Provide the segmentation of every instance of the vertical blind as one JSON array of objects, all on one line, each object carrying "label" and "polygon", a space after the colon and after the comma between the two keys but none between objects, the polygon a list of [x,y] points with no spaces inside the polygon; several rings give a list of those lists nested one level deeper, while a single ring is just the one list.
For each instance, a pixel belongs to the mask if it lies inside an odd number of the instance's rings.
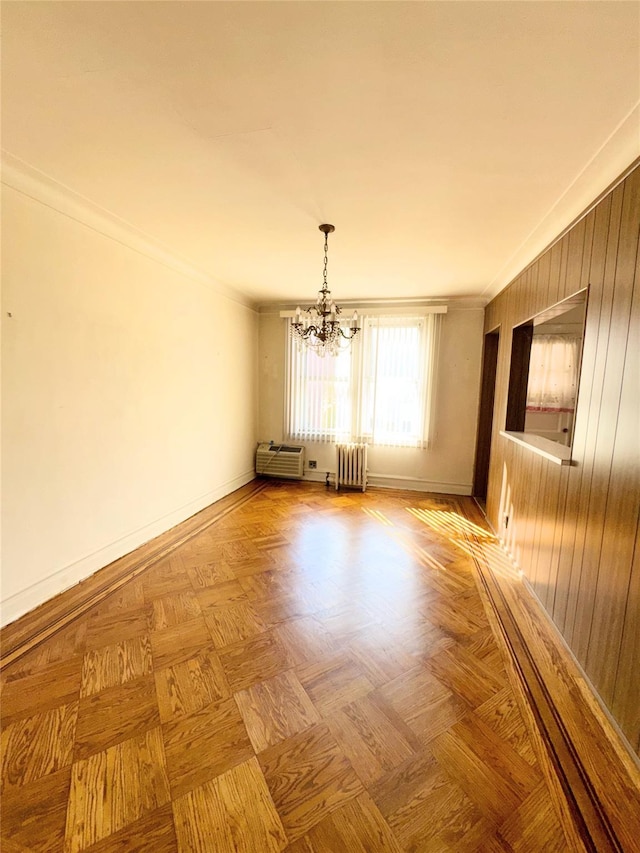
[{"label": "vertical blind", "polygon": [[289,320],[287,354],[286,422],[288,437],[310,441],[334,441],[349,440],[351,433],[353,396],[352,391],[352,373],[353,349],[343,349],[335,356],[321,356],[312,350],[300,345],[291,335],[291,320]]},{"label": "vertical blind", "polygon": [[321,357],[313,351],[300,346],[288,330],[286,407],[285,419],[288,438],[309,441],[366,441],[376,445],[425,447],[429,443],[440,313],[423,316],[375,316],[362,318],[362,335],[358,335],[350,346],[335,356]]}]

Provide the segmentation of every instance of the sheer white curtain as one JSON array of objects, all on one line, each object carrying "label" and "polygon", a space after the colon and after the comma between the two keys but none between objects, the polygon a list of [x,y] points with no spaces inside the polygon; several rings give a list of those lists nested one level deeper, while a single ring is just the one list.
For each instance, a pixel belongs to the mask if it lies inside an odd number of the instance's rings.
[{"label": "sheer white curtain", "polygon": [[581,340],[580,336],[556,335],[534,335],[531,348],[526,407],[527,411],[540,412],[574,412],[576,399]]},{"label": "sheer white curtain", "polygon": [[421,316],[381,316],[361,317],[362,334],[356,337],[351,346],[335,357],[320,357],[311,350],[300,348],[289,332],[287,346],[287,377],[285,423],[287,438],[308,441],[365,441],[376,445],[422,447],[428,446],[434,395],[434,382],[440,314]]}]

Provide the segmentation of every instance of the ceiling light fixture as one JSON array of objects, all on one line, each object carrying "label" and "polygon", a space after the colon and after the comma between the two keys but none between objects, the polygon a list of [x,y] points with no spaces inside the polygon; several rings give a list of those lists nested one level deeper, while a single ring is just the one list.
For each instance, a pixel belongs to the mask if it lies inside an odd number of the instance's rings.
[{"label": "ceiling light fixture", "polygon": [[327,354],[337,355],[340,350],[348,347],[351,341],[359,331],[357,311],[354,312],[348,327],[341,325],[340,317],[341,309],[332,299],[327,285],[328,235],[336,229],[332,224],[321,224],[318,229],[325,234],[324,247],[323,285],[318,294],[316,304],[302,311],[298,305],[291,327],[293,336],[297,339],[300,346],[305,345],[323,357]]}]

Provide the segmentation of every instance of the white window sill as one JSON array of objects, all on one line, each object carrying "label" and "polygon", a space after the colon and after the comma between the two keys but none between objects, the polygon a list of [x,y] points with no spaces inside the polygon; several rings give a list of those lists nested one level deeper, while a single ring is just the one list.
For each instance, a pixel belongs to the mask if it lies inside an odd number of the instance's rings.
[{"label": "white window sill", "polygon": [[514,432],[501,430],[500,435],[522,446],[526,447],[533,452],[556,464],[563,465],[572,465],[571,448],[537,435],[521,432]]}]

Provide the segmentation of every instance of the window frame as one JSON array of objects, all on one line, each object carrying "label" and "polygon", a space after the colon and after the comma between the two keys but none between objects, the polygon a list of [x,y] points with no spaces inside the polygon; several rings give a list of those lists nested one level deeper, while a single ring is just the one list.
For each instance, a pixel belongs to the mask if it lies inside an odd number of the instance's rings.
[{"label": "window frame", "polygon": [[[441,318],[446,312],[446,306],[438,306],[428,310],[381,311],[363,312],[360,317],[362,332],[351,342],[349,391],[352,403],[349,429],[339,426],[323,429],[318,422],[306,428],[295,422],[295,386],[302,383],[301,372],[296,358],[300,348],[291,335],[291,312],[282,312],[288,319],[286,325],[285,351],[284,430],[285,440],[292,441],[334,443],[342,441],[361,441],[373,446],[426,449],[431,444]],[[369,352],[372,328],[376,325],[380,328],[397,326],[401,328],[403,319],[407,322],[407,328],[419,326],[421,330],[418,355],[419,368],[409,380],[418,383],[419,395],[416,405],[420,408],[419,421],[411,435],[405,438],[388,432],[382,441],[376,428],[374,404],[372,429],[365,430],[365,360]],[[327,355],[321,360],[326,361],[335,357]],[[380,376],[375,376],[374,381],[379,382]]]},{"label": "window frame", "polygon": [[550,307],[513,327],[512,334],[510,367],[505,426],[500,432],[501,436],[528,448],[534,452],[560,465],[570,465],[572,461],[572,449],[574,440],[576,420],[574,415],[567,445],[560,443],[526,428],[525,423],[527,408],[528,385],[534,325],[538,326],[566,313],[579,304],[584,305],[584,314],[576,377],[576,387],[574,412],[577,413],[579,399],[582,367],[582,355],[586,333],[589,302],[589,287],[579,290]]}]

